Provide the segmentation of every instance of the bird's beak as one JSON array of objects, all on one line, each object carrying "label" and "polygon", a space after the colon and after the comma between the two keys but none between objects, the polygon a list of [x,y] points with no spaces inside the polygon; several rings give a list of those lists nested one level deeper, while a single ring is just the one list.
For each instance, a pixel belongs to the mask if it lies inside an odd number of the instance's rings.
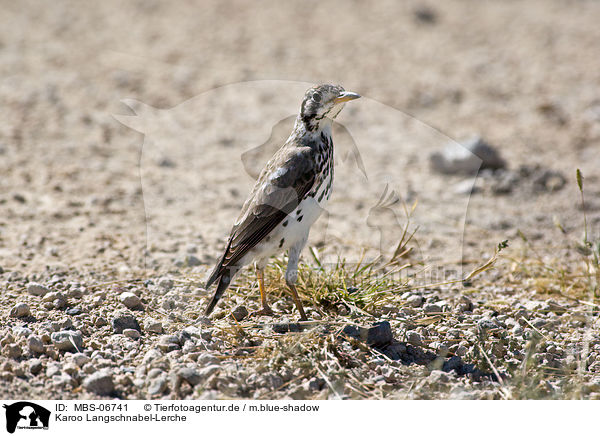
[{"label": "bird's beak", "polygon": [[361,97],[359,94],[352,92],[342,92],[338,97],[334,99],[334,103],[337,104],[341,103],[360,98]]}]

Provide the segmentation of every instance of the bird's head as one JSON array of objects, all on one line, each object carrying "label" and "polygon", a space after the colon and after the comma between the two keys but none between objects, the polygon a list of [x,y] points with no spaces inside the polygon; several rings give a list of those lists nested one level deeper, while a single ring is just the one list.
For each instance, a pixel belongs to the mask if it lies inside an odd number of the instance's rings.
[{"label": "bird's head", "polygon": [[341,86],[328,84],[323,84],[311,88],[305,93],[300,112],[299,118],[304,123],[308,130],[312,130],[316,129],[324,122],[330,123],[339,113],[343,107],[345,102],[359,98],[360,94],[345,91]]}]

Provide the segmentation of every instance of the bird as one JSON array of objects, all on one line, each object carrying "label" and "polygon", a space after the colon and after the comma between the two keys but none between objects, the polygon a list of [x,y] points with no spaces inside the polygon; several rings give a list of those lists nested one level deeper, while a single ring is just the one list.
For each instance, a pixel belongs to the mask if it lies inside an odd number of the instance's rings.
[{"label": "bird", "polygon": [[324,209],[331,195],[334,175],[334,151],[332,137],[332,123],[347,102],[359,98],[358,93],[346,91],[340,85],[322,84],[310,88],[306,91],[292,131],[285,143],[275,153],[263,168],[230,233],[224,252],[218,260],[205,285],[206,290],[216,282],[216,289],[205,310],[205,316],[209,316],[232,281],[236,273],[245,266],[254,263],[259,286],[262,308],[251,315],[258,316],[274,314],[268,303],[264,282],[264,270],[271,257],[280,252],[288,251],[288,263],[285,275],[286,283],[302,320],[308,320],[296,290],[299,257],[308,239],[310,229]]}]

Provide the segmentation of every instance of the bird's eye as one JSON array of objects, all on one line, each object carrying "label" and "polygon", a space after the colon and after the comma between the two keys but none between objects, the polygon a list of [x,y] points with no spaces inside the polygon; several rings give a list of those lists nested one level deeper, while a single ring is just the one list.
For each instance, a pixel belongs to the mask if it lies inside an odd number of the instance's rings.
[{"label": "bird's eye", "polygon": [[317,93],[315,93],[312,98],[316,103],[319,103],[320,102],[322,97],[321,98],[321,94]]}]

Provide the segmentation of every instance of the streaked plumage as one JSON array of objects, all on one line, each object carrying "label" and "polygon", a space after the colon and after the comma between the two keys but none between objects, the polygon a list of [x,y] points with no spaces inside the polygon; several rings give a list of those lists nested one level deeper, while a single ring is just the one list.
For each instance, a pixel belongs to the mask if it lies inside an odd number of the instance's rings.
[{"label": "streaked plumage", "polygon": [[217,288],[206,310],[209,315],[239,269],[254,261],[259,276],[263,308],[262,313],[271,313],[267,303],[262,281],[262,271],[272,255],[289,249],[289,259],[286,275],[286,281],[291,290],[302,319],[306,318],[294,287],[297,276],[297,265],[300,253],[306,243],[311,226],[318,218],[330,197],[333,183],[333,143],[331,137],[332,120],[337,116],[346,101],[358,98],[358,94],[346,92],[340,86],[320,85],[309,89],[306,93],[292,133],[286,142],[274,155],[262,171],[231,232],[225,251],[209,277],[206,288],[217,282]]}]

